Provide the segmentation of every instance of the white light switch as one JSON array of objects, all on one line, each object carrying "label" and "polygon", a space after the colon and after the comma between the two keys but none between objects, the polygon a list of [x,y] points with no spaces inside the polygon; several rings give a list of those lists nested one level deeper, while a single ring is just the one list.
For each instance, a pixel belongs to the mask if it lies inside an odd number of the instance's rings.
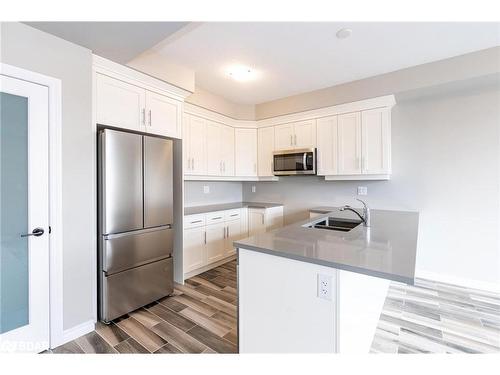
[{"label": "white light switch", "polygon": [[205,185],[204,184],[203,189],[204,194],[209,194],[210,192],[210,187],[209,185]]},{"label": "white light switch", "polygon": [[254,184],[251,188],[252,193],[255,193],[256,191],[256,187]]},{"label": "white light switch", "polygon": [[358,186],[357,189],[357,194],[360,195],[367,195],[367,187],[365,186]]}]

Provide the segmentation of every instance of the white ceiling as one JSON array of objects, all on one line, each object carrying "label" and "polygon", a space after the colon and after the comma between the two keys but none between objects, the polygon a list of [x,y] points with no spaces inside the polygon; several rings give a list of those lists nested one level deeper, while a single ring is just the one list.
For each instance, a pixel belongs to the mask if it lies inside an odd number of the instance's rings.
[{"label": "white ceiling", "polygon": [[26,24],[74,43],[88,48],[98,55],[120,63],[126,63],[141,53],[155,45],[188,24],[187,22],[25,22]]},{"label": "white ceiling", "polygon": [[[152,48],[172,61],[196,71],[196,85],[237,103],[254,104],[385,73],[478,50],[500,45],[500,23],[279,23],[275,22],[227,23],[203,23],[186,32],[177,33],[175,37],[169,38]],[[248,65],[262,73],[260,79],[250,82],[236,82],[225,76],[224,67],[236,62]],[[351,38],[342,40],[336,39],[335,34],[342,27],[350,27],[353,31]]]}]

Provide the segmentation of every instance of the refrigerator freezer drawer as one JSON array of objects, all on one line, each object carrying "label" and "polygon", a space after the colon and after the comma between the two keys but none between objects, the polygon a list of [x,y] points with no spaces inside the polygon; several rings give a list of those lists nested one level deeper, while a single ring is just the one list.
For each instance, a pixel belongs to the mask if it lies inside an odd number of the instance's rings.
[{"label": "refrigerator freezer drawer", "polygon": [[173,262],[171,257],[170,258],[147,264],[109,276],[101,275],[103,279],[102,285],[101,320],[108,322],[134,310],[170,294],[173,292]]},{"label": "refrigerator freezer drawer", "polygon": [[160,259],[168,257],[173,252],[173,230],[169,226],[146,229],[133,232],[103,236],[102,252],[102,271],[105,271],[108,275]]}]

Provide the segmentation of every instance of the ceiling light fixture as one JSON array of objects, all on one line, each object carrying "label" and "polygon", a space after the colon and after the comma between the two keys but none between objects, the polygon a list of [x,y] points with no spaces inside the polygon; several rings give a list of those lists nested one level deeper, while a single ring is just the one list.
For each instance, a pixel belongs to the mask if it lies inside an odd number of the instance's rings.
[{"label": "ceiling light fixture", "polygon": [[255,71],[249,67],[248,66],[240,65],[233,65],[228,67],[226,71],[228,76],[236,81],[241,82],[249,81],[255,79],[257,75]]},{"label": "ceiling light fixture", "polygon": [[348,28],[343,28],[339,30],[338,30],[336,34],[336,37],[339,39],[345,39],[351,36],[352,32],[352,29]]}]

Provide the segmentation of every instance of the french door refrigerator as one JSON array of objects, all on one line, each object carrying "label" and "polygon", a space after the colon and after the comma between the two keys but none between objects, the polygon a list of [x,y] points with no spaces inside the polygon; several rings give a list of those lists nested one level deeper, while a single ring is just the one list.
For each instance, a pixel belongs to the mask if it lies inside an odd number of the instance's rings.
[{"label": "french door refrigerator", "polygon": [[173,167],[172,140],[105,129],[99,131],[98,144],[98,198],[99,218],[98,222],[99,250],[98,262],[99,292],[99,319],[107,322],[167,295],[173,292],[173,190],[172,171]]}]

